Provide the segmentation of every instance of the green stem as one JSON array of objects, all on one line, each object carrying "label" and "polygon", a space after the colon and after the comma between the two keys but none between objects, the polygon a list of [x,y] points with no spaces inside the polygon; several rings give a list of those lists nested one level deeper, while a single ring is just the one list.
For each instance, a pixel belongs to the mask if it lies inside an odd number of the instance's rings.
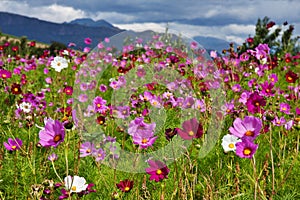
[{"label": "green stem", "polygon": [[251,158],[251,163],[253,167],[253,178],[255,182],[254,189],[254,200],[258,199],[257,198],[257,192],[258,182],[256,172],[256,166],[254,154],[252,160]]},{"label": "green stem", "polygon": [[269,130],[270,134],[270,143],[269,141],[270,145],[270,152],[271,162],[272,178],[272,189],[271,198],[275,190],[275,174],[274,161],[273,157],[272,144],[272,129],[270,125],[270,132]]},{"label": "green stem", "polygon": [[15,153],[14,160],[14,196],[16,200],[17,198],[16,199],[17,193],[17,189],[18,185],[17,180],[17,170],[18,172],[17,167],[17,152],[18,154],[17,150]]},{"label": "green stem", "polygon": [[51,161],[53,169],[56,175],[59,179],[62,184],[63,182],[61,178],[58,174],[56,170],[54,165],[54,161]]}]

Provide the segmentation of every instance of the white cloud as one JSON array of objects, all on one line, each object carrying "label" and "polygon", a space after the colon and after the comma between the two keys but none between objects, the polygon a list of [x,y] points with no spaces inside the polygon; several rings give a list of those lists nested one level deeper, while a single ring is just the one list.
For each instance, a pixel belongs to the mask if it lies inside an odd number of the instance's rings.
[{"label": "white cloud", "polygon": [[72,7],[59,5],[57,4],[53,4],[49,6],[43,6],[35,7],[25,2],[20,2],[16,3],[15,1],[0,1],[0,11],[2,11],[14,13],[18,13],[18,14],[36,18],[53,22],[62,23],[60,22],[70,21],[74,19],[75,18],[81,18],[86,16],[85,12],[79,9],[75,9]]},{"label": "white cloud", "polygon": [[119,22],[126,23],[134,20],[135,18],[136,20],[136,16],[115,12],[98,12],[94,14],[88,14],[89,17],[95,20],[105,19],[106,20],[111,23],[119,21]]},{"label": "white cloud", "polygon": [[[169,23],[168,26],[170,31],[174,32],[178,32],[186,36],[191,38],[196,36],[200,36],[213,37],[229,41],[230,42],[235,42],[240,44],[244,42],[246,38],[249,34],[254,35],[255,27],[254,25],[244,25],[232,24],[224,26],[204,26],[190,25],[175,23]],[[151,30],[159,32],[163,32],[166,30],[167,24],[163,23],[133,23],[129,24],[115,24],[113,25],[126,30],[142,31],[151,29]]]}]

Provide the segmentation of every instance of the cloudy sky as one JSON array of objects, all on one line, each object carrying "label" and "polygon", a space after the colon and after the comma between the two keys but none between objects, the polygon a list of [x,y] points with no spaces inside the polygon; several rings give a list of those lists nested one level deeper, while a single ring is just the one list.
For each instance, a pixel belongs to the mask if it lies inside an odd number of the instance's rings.
[{"label": "cloudy sky", "polygon": [[114,25],[123,29],[141,30],[150,29],[157,31],[163,31],[167,26],[186,35],[191,37],[199,35],[215,37],[238,43],[242,43],[248,35],[254,35],[255,27],[258,18],[262,18],[267,16],[279,26],[286,21],[295,26],[295,35],[300,35],[300,5],[299,0],[0,0],[0,11],[9,12],[37,18],[57,23],[68,22],[77,18],[91,18],[95,20],[103,19]]}]

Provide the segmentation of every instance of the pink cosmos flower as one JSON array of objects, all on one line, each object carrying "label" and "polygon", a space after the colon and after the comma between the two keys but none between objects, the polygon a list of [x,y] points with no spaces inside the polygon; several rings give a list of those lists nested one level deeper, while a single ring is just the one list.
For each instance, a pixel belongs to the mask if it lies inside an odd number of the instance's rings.
[{"label": "pink cosmos flower", "polygon": [[44,147],[55,147],[55,148],[61,143],[64,141],[65,133],[64,127],[62,123],[57,120],[54,120],[50,118],[49,119],[45,118],[44,123],[45,123],[45,127],[39,132],[39,140],[40,138],[39,144],[40,144]]},{"label": "pink cosmos flower", "polygon": [[139,145],[140,148],[143,149],[147,148],[153,145],[157,138],[157,136],[151,137],[146,137],[144,138],[138,135],[135,135],[131,138],[133,139],[133,143]]},{"label": "pink cosmos flower", "polygon": [[177,132],[182,139],[187,140],[191,140],[195,138],[200,138],[203,134],[203,128],[201,124],[199,123],[198,122],[196,118],[191,118],[193,119],[188,120],[184,122],[183,121],[182,127],[183,129],[178,128],[177,131]]},{"label": "pink cosmos flower", "polygon": [[243,120],[240,118],[236,118],[233,123],[233,127],[230,127],[229,130],[231,134],[236,136],[240,138],[247,138],[253,141],[260,133],[261,127],[262,129],[262,123],[261,119],[253,116],[246,116]]},{"label": "pink cosmos flower", "polygon": [[93,104],[95,112],[99,112],[100,113],[104,112],[109,108],[104,104],[106,104],[106,100],[105,100],[101,97],[97,96],[93,101]]},{"label": "pink cosmos flower", "polygon": [[8,139],[8,143],[4,142],[3,144],[6,149],[10,151],[15,151],[20,149],[22,145],[23,144],[21,139],[17,138],[14,139],[10,138]]},{"label": "pink cosmos flower", "polygon": [[242,139],[242,141],[235,144],[236,148],[236,155],[242,158],[252,158],[256,151],[258,147],[258,145],[253,143],[251,140],[247,139]]},{"label": "pink cosmos flower", "polygon": [[289,104],[287,103],[280,103],[280,111],[286,114],[290,114],[290,110],[291,108]]},{"label": "pink cosmos flower", "polygon": [[90,38],[85,38],[84,42],[86,43],[84,44],[90,45],[92,43],[92,39]]},{"label": "pink cosmos flower", "polygon": [[148,173],[150,176],[150,180],[156,180],[154,181],[158,182],[166,178],[168,178],[168,175],[170,171],[168,167],[162,162],[158,160],[148,160],[148,165],[149,163],[150,167],[145,169],[146,173]]}]

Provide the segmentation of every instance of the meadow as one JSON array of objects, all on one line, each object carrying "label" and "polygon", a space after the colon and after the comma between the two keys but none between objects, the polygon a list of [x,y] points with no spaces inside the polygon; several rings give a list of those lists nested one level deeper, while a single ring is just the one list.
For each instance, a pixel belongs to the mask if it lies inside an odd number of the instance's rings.
[{"label": "meadow", "polygon": [[[42,200],[65,199],[135,199],[139,200],[204,199],[266,199],[285,200],[300,199],[300,160],[299,152],[300,108],[300,57],[298,37],[293,37],[294,26],[287,23],[278,24],[266,18],[257,20],[255,36],[245,38],[245,43],[237,47],[232,44],[222,52],[208,51],[194,40],[168,30],[163,34],[154,33],[144,38],[124,32],[100,42],[83,37],[86,46],[80,50],[75,50],[76,44],[70,43],[67,48],[50,50],[45,47],[37,47],[35,41],[18,40],[8,41],[6,37],[1,37],[0,50],[0,199],[23,199]],[[96,43],[96,48],[90,48]]]}]

